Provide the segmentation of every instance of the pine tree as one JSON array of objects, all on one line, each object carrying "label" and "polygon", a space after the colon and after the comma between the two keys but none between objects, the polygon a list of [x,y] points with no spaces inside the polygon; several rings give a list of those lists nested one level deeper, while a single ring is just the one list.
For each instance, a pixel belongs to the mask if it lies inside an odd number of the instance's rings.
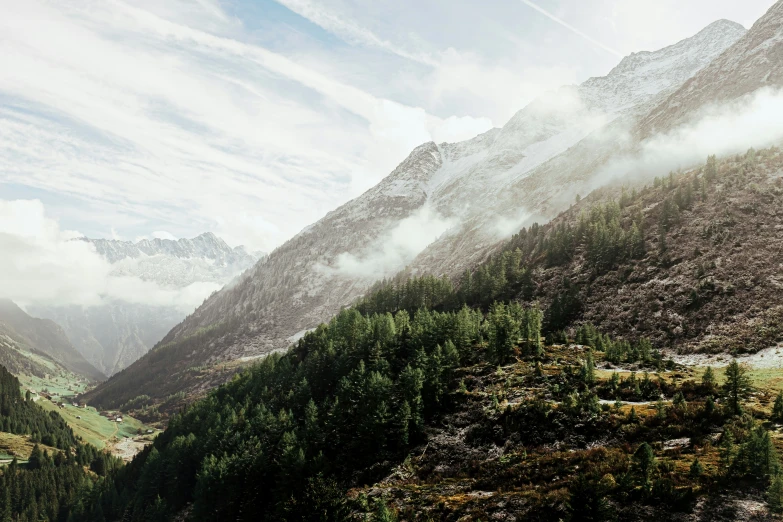
[{"label": "pine tree", "polygon": [[728,474],[734,461],[736,450],[733,434],[730,430],[725,430],[721,438],[721,442],[719,447],[720,461],[720,467],[724,474]]},{"label": "pine tree", "polygon": [[780,470],[779,458],[769,432],[760,425],[751,430],[732,463],[733,470],[739,475],[749,476],[757,480],[762,480],[777,475]]},{"label": "pine tree", "polygon": [[389,508],[385,502],[382,499],[377,501],[377,505],[376,510],[372,518],[372,522],[397,522],[398,518],[395,512]]},{"label": "pine tree", "polygon": [[410,439],[410,428],[409,428],[412,416],[411,408],[407,401],[403,401],[396,415],[395,423],[397,428],[398,445],[404,449],[408,444]]},{"label": "pine tree", "polygon": [[783,475],[777,474],[771,481],[769,488],[767,490],[767,500],[770,510],[775,513],[779,513],[783,512]]},{"label": "pine tree", "polygon": [[699,477],[703,474],[704,468],[697,457],[693,462],[690,468],[689,472],[689,476],[694,479]]},{"label": "pine tree", "polygon": [[571,516],[569,520],[573,522],[604,522],[615,520],[615,514],[610,503],[606,499],[606,490],[601,483],[584,475],[579,475],[570,488],[570,496],[568,505]]},{"label": "pine tree", "polygon": [[595,364],[592,352],[592,350],[588,350],[587,353],[586,358],[582,367],[582,378],[585,384],[589,386],[593,385],[595,382]]},{"label": "pine tree", "polygon": [[673,405],[676,411],[684,412],[687,407],[687,403],[681,391],[678,391],[673,398]]},{"label": "pine tree", "polygon": [[652,476],[655,471],[657,464],[654,453],[651,446],[647,442],[643,442],[638,448],[634,454],[632,460],[633,469],[635,474],[642,485],[646,487],[650,485]]},{"label": "pine tree", "polygon": [[704,404],[703,411],[705,416],[709,418],[714,414],[716,408],[715,403],[712,396],[708,396]]},{"label": "pine tree", "polygon": [[705,179],[708,181],[712,181],[716,179],[718,171],[717,170],[717,160],[715,155],[710,155],[712,156],[708,156],[705,169]]},{"label": "pine tree", "polygon": [[727,406],[731,414],[738,415],[742,413],[742,402],[748,395],[752,389],[750,377],[747,374],[747,369],[741,365],[734,359],[727,367],[725,373],[725,382],[723,386],[723,390],[727,400]]},{"label": "pine tree", "polygon": [[702,386],[710,392],[714,390],[717,384],[714,372],[711,366],[708,366],[704,373],[702,377]]},{"label": "pine tree", "polygon": [[772,420],[778,423],[783,422],[783,391],[778,393],[775,400],[772,411]]},{"label": "pine tree", "polygon": [[661,398],[659,398],[656,402],[656,418],[661,419],[665,419],[667,415],[667,409],[665,404]]}]

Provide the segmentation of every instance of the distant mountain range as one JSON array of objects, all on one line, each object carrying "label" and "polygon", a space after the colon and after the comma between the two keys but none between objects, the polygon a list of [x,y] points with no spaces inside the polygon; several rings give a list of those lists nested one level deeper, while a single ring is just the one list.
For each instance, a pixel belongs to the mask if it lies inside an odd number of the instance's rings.
[{"label": "distant mountain range", "polygon": [[[230,361],[252,359],[282,348],[359,297],[376,280],[399,273],[444,275],[453,278],[487,258],[514,232],[536,220],[546,222],[570,206],[578,193],[586,194],[602,182],[596,177],[614,161],[640,150],[654,134],[667,133],[714,101],[730,101],[763,87],[783,85],[780,73],[783,8],[778,4],[748,32],[738,24],[721,19],[692,37],[655,52],[636,53],[624,58],[607,76],[564,88],[540,98],[518,112],[502,129],[495,129],[462,143],[422,144],[378,185],[332,212],[282,245],[231,285],[218,292],[168,333],[155,350],[90,394],[90,400],[101,403],[104,390],[125,390],[126,398],[160,388],[194,392],[219,383],[222,375],[213,380],[180,372],[193,367],[216,367]],[[171,366],[165,375],[141,378],[157,361],[166,359]],[[199,350],[185,349],[198,336]]]},{"label": "distant mountain range", "polygon": [[[136,277],[144,281],[153,282],[166,289],[185,289],[193,285],[198,285],[194,292],[220,288],[262,257],[260,253],[251,253],[241,246],[232,248],[212,233],[205,233],[191,239],[146,239],[136,242],[102,239],[78,239],[93,244],[97,252],[112,264],[112,275]],[[33,315],[50,319],[62,326],[68,338],[93,365],[107,375],[112,375],[142,356],[174,326],[184,318],[189,310],[181,303],[159,306],[123,301],[112,301],[99,306],[30,306],[29,310]]]}]

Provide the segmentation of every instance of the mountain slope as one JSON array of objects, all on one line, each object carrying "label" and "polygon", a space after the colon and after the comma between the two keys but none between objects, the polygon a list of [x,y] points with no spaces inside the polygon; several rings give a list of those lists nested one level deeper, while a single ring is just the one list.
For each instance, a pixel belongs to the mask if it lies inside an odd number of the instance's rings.
[{"label": "mountain slope", "polygon": [[[316,512],[319,520],[530,520],[551,522],[570,520],[772,521],[783,498],[779,453],[783,401],[778,372],[752,371],[734,362],[722,371],[720,387],[713,371],[676,365],[660,348],[759,349],[783,342],[783,308],[778,253],[783,247],[783,155],[779,149],[768,149],[716,162],[630,190],[610,186],[588,196],[548,224],[523,229],[455,288],[449,281],[430,276],[379,283],[361,300],[302,338],[284,354],[271,355],[172,418],[167,430],[131,464],[135,472],[115,475],[109,492],[94,498],[111,517],[147,521],[153,506],[161,520],[310,520]],[[210,343],[205,336],[182,354]],[[774,347],[765,353],[783,364]],[[166,356],[159,347],[150,356]]]},{"label": "mountain slope", "polygon": [[[660,347],[674,347],[683,352],[697,351],[742,353],[763,350],[783,341],[783,293],[777,254],[783,247],[783,176],[783,155],[778,147],[749,153],[716,162],[712,172],[711,163],[678,176],[665,177],[633,193],[613,186],[597,191],[540,229],[538,238],[530,234],[515,237],[512,246],[529,245],[525,258],[536,265],[535,288],[532,298],[548,308],[556,298],[568,297],[578,303],[573,316],[562,319],[563,326],[573,319],[589,322],[613,336],[637,339],[644,336]],[[618,217],[617,222],[627,232],[635,221],[647,248],[637,259],[596,265],[602,255],[612,260],[612,247],[622,251],[628,248],[621,238],[592,245],[588,242],[576,247],[572,256],[548,261],[538,242],[543,237],[544,248],[557,243],[576,245],[595,213]],[[614,238],[611,227],[600,231]]]},{"label": "mountain slope", "polygon": [[[482,260],[507,237],[535,215],[550,217],[569,205],[572,196],[567,177],[587,177],[618,151],[617,133],[627,133],[650,108],[663,100],[744,34],[743,27],[723,20],[710,25],[694,37],[653,53],[640,53],[627,58],[603,79],[592,79],[577,87],[569,87],[535,101],[515,115],[503,129],[496,129],[460,144],[423,144],[377,186],[301,232],[244,275],[236,285],[213,296],[168,334],[161,345],[184,352],[188,337],[215,324],[235,324],[234,330],[220,338],[210,337],[209,348],[201,350],[187,365],[216,365],[226,361],[256,357],[280,348],[357,298],[374,281],[408,267],[410,272],[454,275]],[[128,386],[144,364],[106,385],[114,390]],[[185,378],[180,387],[195,386]],[[169,382],[147,385],[169,387]],[[99,397],[103,388],[99,388],[92,397]]]},{"label": "mountain slope", "polygon": [[62,328],[51,320],[34,318],[29,315],[8,299],[0,299],[0,330],[8,337],[6,340],[10,349],[12,340],[15,346],[22,345],[50,359],[72,372],[92,380],[103,380],[106,376],[89,363],[71,344]]},{"label": "mountain slope", "polygon": [[212,290],[217,290],[259,259],[259,255],[250,253],[242,246],[232,248],[212,233],[205,233],[191,239],[146,239],[136,242],[101,239],[79,239],[93,245],[98,253],[113,265],[112,277],[128,276],[155,283],[183,303],[151,304],[123,301],[111,301],[98,306],[30,306],[30,312],[37,316],[51,319],[63,327],[69,339],[89,361],[108,375],[112,375],[138,359],[185,317],[187,312]]},{"label": "mountain slope", "polygon": [[778,2],[729,50],[717,57],[712,63],[686,82],[664,102],[659,105],[645,117],[640,127],[641,137],[648,137],[661,130],[666,130],[686,120],[689,115],[699,108],[739,98],[766,86],[778,88],[783,86],[783,4]]}]

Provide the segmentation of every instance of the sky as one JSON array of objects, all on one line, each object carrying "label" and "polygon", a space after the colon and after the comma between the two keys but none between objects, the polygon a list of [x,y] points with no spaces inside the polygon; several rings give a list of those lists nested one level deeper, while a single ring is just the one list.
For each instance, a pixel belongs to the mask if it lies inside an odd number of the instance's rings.
[{"label": "sky", "polygon": [[317,0],[68,0],[0,0],[0,203],[7,205],[0,235],[44,236],[33,228],[37,222],[58,237],[90,236],[133,240],[143,237],[191,237],[210,230],[232,244],[268,252],[329,211],[374,185],[423,141],[460,141],[503,124],[529,101],[550,89],[605,74],[628,53],[661,48],[694,34],[716,19],[727,18],[748,27],[773,4],[773,0],[656,0],[489,0],[481,2],[458,0]]}]

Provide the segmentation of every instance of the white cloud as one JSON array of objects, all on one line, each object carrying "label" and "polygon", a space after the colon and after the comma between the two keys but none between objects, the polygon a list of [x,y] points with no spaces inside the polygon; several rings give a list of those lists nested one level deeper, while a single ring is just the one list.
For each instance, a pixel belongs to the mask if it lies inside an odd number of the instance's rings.
[{"label": "white cloud", "polygon": [[322,3],[314,3],[307,0],[276,0],[290,10],[311,21],[324,29],[337,35],[351,43],[358,43],[379,48],[410,60],[427,65],[438,66],[437,60],[425,53],[411,52],[392,42],[381,38],[371,31],[329,9]]},{"label": "white cloud", "polygon": [[762,148],[783,142],[783,128],[780,124],[783,119],[783,91],[767,88],[763,88],[749,95],[728,103],[705,107],[685,123],[664,134],[655,135],[642,143],[638,151],[612,162],[597,173],[590,183],[591,187],[601,186],[612,180],[661,176],[672,170],[689,168],[704,162],[708,155],[724,156],[745,152],[751,147]]},{"label": "white cloud", "polygon": [[172,234],[166,231],[153,231],[152,233],[152,237],[156,239],[161,239],[176,240],[177,238]]},{"label": "white cloud", "polygon": [[333,267],[321,267],[339,275],[373,281],[385,277],[394,275],[404,268],[421,252],[430,244],[447,231],[454,228],[458,223],[455,219],[443,217],[426,204],[410,216],[400,221],[391,231],[358,254],[346,252],[339,255]]},{"label": "white cloud", "polygon": [[[267,251],[335,206],[373,184],[395,167],[415,146],[432,139],[466,139],[490,127],[487,118],[437,118],[423,110],[378,97],[314,71],[268,49],[161,18],[180,14],[180,9],[157,9],[158,14],[123,3],[89,4],[82,2],[65,5],[34,0],[13,6],[0,21],[0,92],[14,101],[0,108],[0,182],[24,185],[89,201],[93,205],[110,206],[120,213],[180,231],[186,215],[195,229],[186,233],[214,230],[229,242]],[[284,89],[294,83],[299,96],[288,96]],[[115,229],[117,235],[139,236],[138,232]],[[213,2],[202,2],[210,11],[217,8]]]},{"label": "white cloud", "polygon": [[78,232],[62,230],[56,221],[46,216],[43,204],[36,200],[0,201],[0,297],[8,298],[22,305],[73,305],[92,306],[117,300],[154,306],[175,306],[188,313],[213,291],[219,289],[221,285],[210,282],[197,282],[182,288],[169,288],[131,276],[115,274],[113,267],[97,253],[90,243],[73,239],[82,236]]},{"label": "white cloud", "polygon": [[709,24],[720,19],[734,20],[748,28],[774,4],[776,0],[748,0],[741,2],[734,0],[708,0],[683,2],[678,0],[660,0],[653,2],[646,0],[611,0],[607,6],[607,17],[620,47],[626,53],[659,48],[691,36]]},{"label": "white cloud", "polygon": [[599,41],[576,28],[530,0],[520,0],[521,2],[547,17],[588,42],[593,45],[618,57],[622,57],[623,54]]}]

